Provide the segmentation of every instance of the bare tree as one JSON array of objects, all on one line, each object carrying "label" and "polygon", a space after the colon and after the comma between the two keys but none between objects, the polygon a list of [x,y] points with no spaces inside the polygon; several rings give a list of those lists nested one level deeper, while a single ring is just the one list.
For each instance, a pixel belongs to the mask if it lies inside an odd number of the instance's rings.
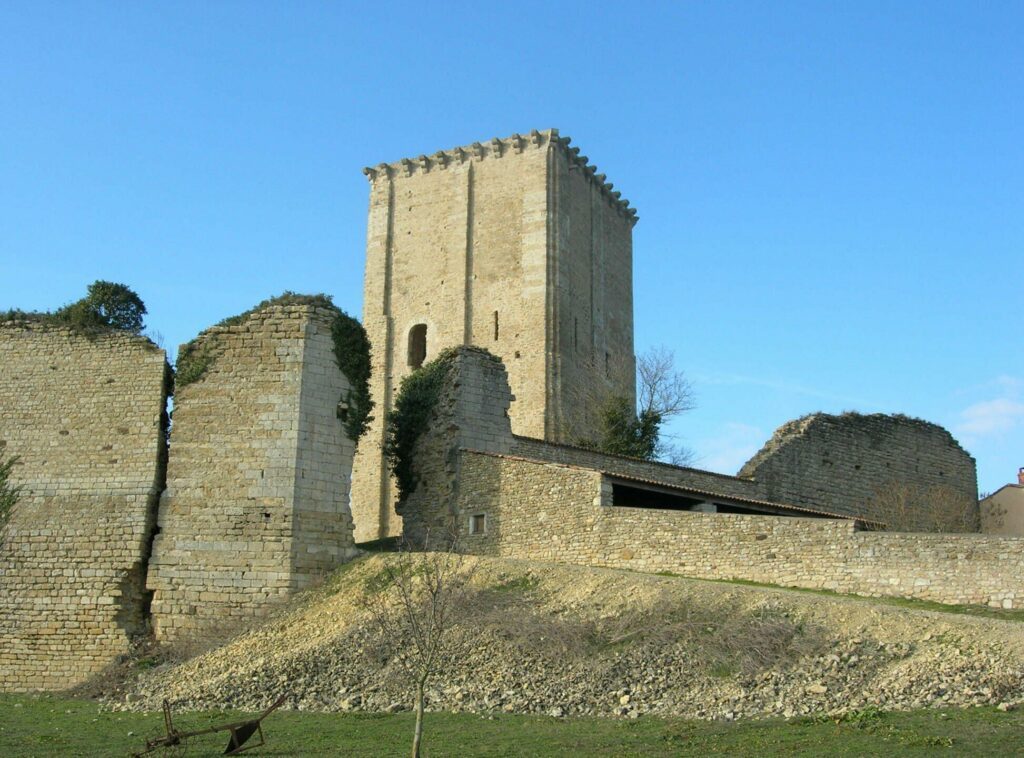
[{"label": "bare tree", "polygon": [[454,539],[447,551],[416,554],[403,545],[397,553],[387,557],[378,586],[369,587],[363,602],[375,624],[381,646],[399,667],[412,692],[416,717],[412,749],[412,758],[419,758],[422,744],[426,687],[430,679],[442,665],[458,652],[462,645],[452,632],[458,613],[466,605],[472,572],[463,555],[457,553]]},{"label": "bare tree", "polygon": [[694,458],[693,451],[677,443],[674,437],[665,433],[663,429],[665,421],[695,408],[694,394],[691,382],[686,377],[683,371],[676,368],[674,352],[662,346],[650,349],[637,357],[637,402],[639,418],[653,417],[658,419],[658,431],[654,446],[653,458],[680,466],[691,464]]},{"label": "bare tree", "polygon": [[926,487],[893,481],[880,488],[870,502],[869,511],[872,517],[885,524],[886,531],[965,533],[979,531],[980,525],[978,502],[948,486]]},{"label": "bare tree", "polygon": [[600,436],[598,440],[580,439],[577,444],[611,454],[663,461],[681,466],[691,463],[694,457],[691,450],[675,442],[673,437],[663,432],[664,421],[695,407],[692,386],[682,371],[675,368],[674,353],[663,347],[656,347],[637,357],[636,386],[636,406],[632,405],[628,397],[614,395],[606,398],[600,408]]},{"label": "bare tree", "polygon": [[674,352],[662,346],[649,349],[645,354],[637,356],[637,398],[638,412],[657,412],[664,420],[695,408],[692,385],[681,370],[676,369]]}]

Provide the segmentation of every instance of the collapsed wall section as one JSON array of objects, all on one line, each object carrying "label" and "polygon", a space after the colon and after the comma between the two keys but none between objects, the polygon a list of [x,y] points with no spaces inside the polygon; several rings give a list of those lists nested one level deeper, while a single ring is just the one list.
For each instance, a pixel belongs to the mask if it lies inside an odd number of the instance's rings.
[{"label": "collapsed wall section", "polygon": [[279,602],[356,555],[347,495],[355,444],[346,437],[339,404],[350,384],[335,362],[331,330],[336,310],[312,305],[274,305],[257,310],[239,321],[205,330],[190,347],[191,359],[206,367],[197,380],[177,390],[166,492],[162,499],[148,582],[153,592],[153,625],[159,640],[214,639],[265,613]]},{"label": "collapsed wall section", "polygon": [[819,413],[789,422],[778,429],[764,447],[742,467],[739,476],[756,479],[765,499],[817,506],[837,514],[876,519],[898,529],[932,531],[977,531],[977,484],[975,461],[944,428],[928,422],[899,415],[845,413],[840,415]]},{"label": "collapsed wall section", "polygon": [[165,465],[165,413],[169,371],[164,353],[146,338],[115,331],[89,335],[34,320],[0,323],[0,454],[19,457],[11,482],[23,488],[0,547],[0,690],[62,689],[79,683],[129,651],[133,636],[144,631],[146,607],[145,567]]}]

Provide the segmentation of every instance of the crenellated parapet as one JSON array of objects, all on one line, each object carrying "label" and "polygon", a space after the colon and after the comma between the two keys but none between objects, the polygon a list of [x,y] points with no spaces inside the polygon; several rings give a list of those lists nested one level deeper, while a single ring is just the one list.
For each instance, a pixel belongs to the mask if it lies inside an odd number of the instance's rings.
[{"label": "crenellated parapet", "polygon": [[364,167],[363,172],[371,182],[442,170],[476,161],[500,159],[506,156],[521,154],[528,150],[549,149],[559,149],[569,164],[570,170],[580,170],[601,193],[610,205],[634,225],[639,219],[637,212],[607,178],[605,174],[599,173],[597,167],[590,164],[587,156],[582,155],[579,146],[571,146],[572,138],[560,136],[558,129],[532,130],[526,135],[516,133],[506,138],[494,138],[485,142],[475,142],[469,145],[435,152],[431,155],[421,155],[415,158],[405,158],[392,163],[381,163],[371,167]]}]

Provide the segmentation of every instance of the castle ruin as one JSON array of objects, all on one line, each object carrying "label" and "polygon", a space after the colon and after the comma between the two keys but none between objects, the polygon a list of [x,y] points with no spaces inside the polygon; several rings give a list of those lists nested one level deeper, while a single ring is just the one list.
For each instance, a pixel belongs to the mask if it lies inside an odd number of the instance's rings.
[{"label": "castle ruin", "polygon": [[[457,533],[466,552],[615,567],[1007,608],[1024,608],[1024,539],[976,535],[882,533],[888,514],[873,509],[873,496],[893,482],[948,489],[977,506],[975,462],[944,429],[906,416],[815,415],[784,425],[736,477],[602,453],[577,446],[598,432],[597,408],[610,396],[634,397],[631,230],[637,215],[569,140],[547,129],[370,168],[364,326],[371,342],[373,423],[357,445],[345,432],[351,384],[332,338],[333,307],[323,297],[272,301],[205,331],[180,352],[173,427],[167,447],[169,372],[164,352],[144,338],[117,332],[89,334],[30,320],[0,322],[0,453],[20,458],[11,477],[25,489],[0,544],[0,689],[57,689],[83,681],[128,652],[150,624],[158,641],[211,641],[258,618],[354,556],[359,543],[398,533],[428,548],[439,534]],[[415,445],[416,488],[399,503],[383,456],[384,422],[406,376],[443,353],[444,380],[427,430]]]}]

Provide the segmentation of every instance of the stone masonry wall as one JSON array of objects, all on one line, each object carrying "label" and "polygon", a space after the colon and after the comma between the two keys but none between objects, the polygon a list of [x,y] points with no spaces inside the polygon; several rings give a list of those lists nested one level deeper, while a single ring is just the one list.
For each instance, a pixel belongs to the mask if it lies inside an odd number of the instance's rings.
[{"label": "stone masonry wall", "polygon": [[514,402],[502,362],[484,349],[460,348],[454,358],[429,430],[418,443],[414,460],[422,482],[405,503],[398,503],[399,515],[403,517],[404,535],[417,543],[425,539],[425,529],[434,534],[447,533],[450,514],[444,515],[434,507],[437,503],[447,502],[460,481],[456,453],[461,448],[507,454],[548,462],[567,464],[673,486],[747,498],[761,497],[756,482],[710,472],[624,457],[513,435],[509,415]]},{"label": "stone masonry wall", "polygon": [[[1024,608],[1024,538],[940,534],[856,532],[852,521],[703,513],[610,506],[610,485],[594,470],[462,450],[458,464],[460,475],[454,521],[459,525],[460,545],[467,552],[655,572],[664,571],[709,579],[738,579],[864,595],[915,598],[951,604],[980,604],[1004,608]],[[471,516],[484,515],[486,527],[483,534],[469,534]]]},{"label": "stone masonry wall", "polygon": [[208,352],[213,361],[201,378],[177,391],[166,491],[160,506],[158,533],[149,572],[154,628],[160,640],[214,638],[265,613],[277,603],[355,555],[347,490],[354,446],[346,437],[336,409],[348,382],[335,363],[331,337],[332,309],[301,305],[264,307],[236,325],[213,327],[198,337],[198,350]]},{"label": "stone masonry wall", "polygon": [[506,412],[512,399],[501,362],[481,349],[462,348],[454,355],[428,431],[418,440],[415,458],[420,485],[399,505],[408,535],[425,547],[440,548],[454,535],[466,552],[652,571],[667,571],[704,578],[731,578],[868,595],[910,597],[949,603],[976,603],[1008,608],[1024,607],[1024,539],[970,535],[858,532],[852,520],[723,514],[612,506],[612,475],[636,477],[666,484],[750,498],[756,482],[613,456],[513,436]]},{"label": "stone masonry wall", "polygon": [[[573,443],[598,437],[601,409],[612,395],[635,399],[635,363],[633,325],[632,232],[637,219],[610,206],[603,181],[596,183],[586,170],[579,170],[578,157],[571,149],[552,152],[549,162],[551,236],[557,255],[551,266],[549,314],[552,347],[549,371],[549,426],[542,434],[515,424],[517,409],[513,409],[513,428],[517,433],[554,442]],[[510,369],[510,382],[518,401],[522,385]],[[512,366],[512,356],[495,349]]]},{"label": "stone masonry wall", "polygon": [[85,336],[65,328],[30,322],[0,323],[0,453],[21,458],[11,477],[24,488],[0,548],[0,691],[57,690],[80,683],[129,651],[132,637],[143,631],[146,602],[144,575],[159,494],[163,486],[165,451],[163,422],[168,371],[164,352],[144,338],[117,332]]},{"label": "stone masonry wall", "polygon": [[[876,497],[897,485],[916,489],[923,493],[940,490],[950,494],[935,500],[958,502],[949,507],[977,511],[977,483],[975,461],[944,428],[906,416],[843,414],[838,416],[819,413],[790,422],[779,428],[758,454],[745,464],[739,476],[756,479],[766,499],[790,503],[817,506],[829,512],[874,518],[884,522],[893,519],[892,509],[875,503]],[[928,520],[921,516],[926,529]]]},{"label": "stone masonry wall", "polygon": [[457,453],[461,448],[506,454],[541,461],[566,464],[672,486],[738,497],[757,498],[760,494],[755,482],[725,475],[613,455],[513,435],[510,417],[514,402],[503,364],[498,358],[480,348],[460,348],[454,357],[428,432],[418,443],[414,461],[422,481],[414,493],[397,507],[405,525],[404,534],[415,542],[424,540],[426,531],[436,534],[446,533],[453,514],[440,505],[449,503],[460,482]]}]

